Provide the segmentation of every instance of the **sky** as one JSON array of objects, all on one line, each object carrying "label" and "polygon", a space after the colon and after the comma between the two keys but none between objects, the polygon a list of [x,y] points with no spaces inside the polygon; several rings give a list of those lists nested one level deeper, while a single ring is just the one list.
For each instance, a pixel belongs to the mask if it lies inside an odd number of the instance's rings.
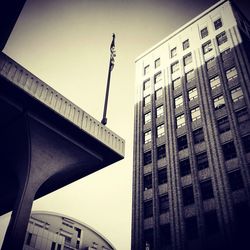
[{"label": "sky", "polygon": [[[108,120],[107,126],[126,140],[126,150],[125,159],[109,166],[85,178],[81,179],[34,202],[32,210],[45,210],[64,214],[77,219],[89,225],[94,228],[111,241],[118,250],[126,250],[130,249],[132,194],[132,176],[133,130],[135,89],[134,84],[135,67],[134,62],[138,56],[168,35],[218,1],[206,0],[207,1],[198,0],[104,0],[27,0],[20,16],[3,51],[12,58],[85,111],[100,121],[102,117],[109,58],[109,48],[112,37],[112,33],[116,33],[116,52],[117,56],[111,78],[110,92],[107,115]],[[9,215],[0,216],[0,245],[9,219]],[[249,5],[246,0],[239,0],[234,2],[249,16]]]}]

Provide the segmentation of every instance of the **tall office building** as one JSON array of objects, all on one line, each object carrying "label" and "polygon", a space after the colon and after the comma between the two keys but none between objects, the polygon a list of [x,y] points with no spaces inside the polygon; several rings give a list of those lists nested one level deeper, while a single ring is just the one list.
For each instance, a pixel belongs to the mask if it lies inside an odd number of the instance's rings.
[{"label": "tall office building", "polygon": [[224,0],[217,3],[167,37],[136,59],[136,75],[137,99],[135,105],[135,119],[133,185],[132,250],[193,249],[250,249],[250,213],[249,209],[250,193],[250,66],[250,24],[239,10],[233,3]]}]

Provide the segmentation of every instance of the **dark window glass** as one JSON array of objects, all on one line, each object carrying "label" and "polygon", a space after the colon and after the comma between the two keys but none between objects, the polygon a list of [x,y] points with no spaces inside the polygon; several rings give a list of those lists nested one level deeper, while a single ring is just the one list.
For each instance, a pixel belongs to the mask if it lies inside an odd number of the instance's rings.
[{"label": "dark window glass", "polygon": [[51,246],[51,250],[55,250],[56,244],[55,242],[52,242]]},{"label": "dark window glass", "polygon": [[201,36],[201,38],[207,37],[205,36],[208,36],[208,28],[207,27],[203,28],[200,32]]},{"label": "dark window glass", "polygon": [[214,21],[214,26],[216,30],[220,28],[221,26],[222,28],[222,23],[221,18],[218,19]]},{"label": "dark window glass", "polygon": [[194,131],[193,132],[193,139],[195,144],[199,143],[203,141],[204,141],[204,135],[203,130],[204,129],[200,128]]},{"label": "dark window glass", "polygon": [[243,137],[242,138],[243,146],[246,153],[249,153],[250,151],[250,135],[248,135]]},{"label": "dark window glass", "polygon": [[144,161],[144,165],[146,165],[152,162],[151,151],[146,152],[144,154],[144,159],[143,157]]},{"label": "dark window glass", "polygon": [[147,218],[152,217],[153,213],[153,205],[152,200],[151,200],[144,202],[144,218]]},{"label": "dark window glass", "polygon": [[227,42],[227,37],[225,32],[224,32],[220,33],[220,34],[216,36],[218,46],[219,46],[224,43]]},{"label": "dark window glass", "polygon": [[32,235],[33,234],[29,233],[28,234],[26,242],[26,245],[30,245],[32,237]]},{"label": "dark window glass", "polygon": [[219,225],[216,211],[214,210],[204,213],[205,230],[206,234],[209,235],[213,234],[219,231]]},{"label": "dark window glass", "polygon": [[144,231],[144,249],[151,249],[149,250],[153,249],[151,250],[155,249],[153,247],[154,236],[153,238],[153,229],[151,228]]},{"label": "dark window glass", "polygon": [[152,188],[152,174],[151,173],[144,176],[144,190],[147,190]]},{"label": "dark window glass", "polygon": [[224,117],[220,119],[217,121],[217,124],[219,133],[222,133],[230,130],[230,126],[229,122],[228,117]]},{"label": "dark window glass", "polygon": [[244,188],[244,186],[242,176],[240,170],[238,170],[228,173],[229,184],[230,186],[231,191],[233,191]]},{"label": "dark window glass", "polygon": [[171,231],[170,224],[162,224],[164,225],[160,225],[160,249],[166,249],[165,247],[169,245],[171,245]]},{"label": "dark window glass", "polygon": [[180,174],[182,176],[183,176],[187,175],[191,173],[190,167],[190,163],[189,159],[186,159],[179,162]]},{"label": "dark window glass", "polygon": [[249,121],[249,115],[247,109],[248,108],[244,108],[235,112],[236,117],[239,124],[246,122],[248,119]]},{"label": "dark window glass", "polygon": [[191,63],[192,61],[192,55],[190,52],[188,55],[184,56],[184,60],[183,58],[184,62],[184,66],[185,66]]},{"label": "dark window glass", "polygon": [[166,155],[165,145],[160,145],[162,146],[158,146],[157,149],[157,158],[158,160],[164,158]]},{"label": "dark window glass", "polygon": [[184,50],[188,48],[189,48],[190,44],[189,46],[189,39],[188,39],[184,41],[183,44],[183,50]]},{"label": "dark window glass", "polygon": [[167,169],[165,168],[161,169],[159,169],[158,172],[158,182],[159,186],[161,184],[167,183]]},{"label": "dark window glass", "polygon": [[178,150],[180,150],[184,149],[188,147],[187,140],[187,136],[185,135],[183,136],[182,136],[178,138],[177,137],[177,142]]},{"label": "dark window glass", "polygon": [[183,204],[185,206],[191,204],[195,203],[194,202],[194,200],[193,187],[191,186],[186,187],[182,188],[182,192]]},{"label": "dark window glass", "polygon": [[209,59],[206,63],[206,66],[207,70],[208,70],[216,66],[215,58],[213,58]]},{"label": "dark window glass", "polygon": [[192,240],[198,238],[198,233],[197,220],[196,216],[191,217],[187,218],[186,217],[185,222],[186,236],[188,240]]},{"label": "dark window glass", "polygon": [[203,152],[201,153],[197,155],[196,154],[197,169],[200,170],[204,169],[209,167],[207,153],[205,152]]},{"label": "dark window glass", "polygon": [[223,145],[222,144],[222,148],[224,157],[225,160],[229,160],[234,158],[238,156],[237,155],[234,143],[233,141],[227,143]]},{"label": "dark window glass", "polygon": [[159,197],[159,211],[161,214],[167,212],[169,209],[169,199],[168,194],[166,194]]},{"label": "dark window glass", "polygon": [[[57,246],[57,250],[61,250],[61,244],[58,244]],[[81,242],[77,241],[76,248],[79,249],[79,243]]]},{"label": "dark window glass", "polygon": [[81,229],[80,229],[76,227],[75,226],[75,230],[77,233],[77,237],[80,238],[81,236]]},{"label": "dark window glass", "polygon": [[212,185],[212,181],[211,180],[208,180],[204,181],[200,183],[200,188],[203,201],[204,200],[206,200],[214,197],[213,189]]},{"label": "dark window glass", "polygon": [[76,249],[79,249],[80,247],[80,242],[81,241],[77,240],[76,245]]}]

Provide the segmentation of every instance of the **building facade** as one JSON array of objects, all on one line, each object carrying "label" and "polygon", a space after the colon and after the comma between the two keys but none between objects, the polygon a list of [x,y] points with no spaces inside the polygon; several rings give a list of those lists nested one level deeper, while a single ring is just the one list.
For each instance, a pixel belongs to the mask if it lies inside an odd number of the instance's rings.
[{"label": "building facade", "polygon": [[87,225],[81,222],[67,216],[60,214],[49,212],[32,212],[29,222],[28,228],[26,234],[25,242],[23,250],[31,250],[35,249],[46,250],[115,250],[114,246],[103,236],[95,230]]},{"label": "building facade", "polygon": [[236,6],[230,2],[224,0],[217,3],[167,37],[136,59],[136,88],[134,150],[133,183],[132,250],[195,249],[250,249],[249,237],[250,213],[249,209],[250,193],[250,75],[250,24]]}]

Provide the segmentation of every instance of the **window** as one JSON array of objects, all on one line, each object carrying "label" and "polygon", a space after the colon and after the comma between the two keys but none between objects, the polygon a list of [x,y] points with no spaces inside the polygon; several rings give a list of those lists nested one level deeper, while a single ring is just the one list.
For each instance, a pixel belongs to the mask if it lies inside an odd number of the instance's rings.
[{"label": "window", "polygon": [[231,49],[229,48],[221,52],[221,54],[223,61],[227,60],[230,53],[231,53]]},{"label": "window", "polygon": [[244,186],[242,176],[240,171],[238,168],[238,170],[228,173],[229,186],[230,186],[231,191],[234,191],[244,188]]},{"label": "window", "polygon": [[75,230],[77,233],[77,237],[80,238],[81,236],[81,229],[76,227],[75,226]]},{"label": "window", "polygon": [[211,70],[210,69],[215,67],[216,65],[215,58],[213,58],[209,59],[206,63],[206,66],[207,70]]},{"label": "window", "polygon": [[225,32],[223,32],[218,35],[216,37],[217,42],[218,46],[222,45],[223,43],[227,42],[227,37]]},{"label": "window", "polygon": [[229,121],[227,116],[225,117],[224,117],[218,120],[217,123],[219,133],[223,133],[230,130],[230,126]]},{"label": "window", "polygon": [[188,39],[184,41],[183,44],[183,50],[187,49],[188,47],[189,49],[190,44],[189,43],[189,39]]},{"label": "window", "polygon": [[222,146],[223,153],[225,161],[232,159],[236,157],[237,157],[237,155],[234,143],[232,140],[231,142],[229,142],[223,145]]},{"label": "window", "polygon": [[193,122],[201,118],[200,108],[199,107],[195,107],[197,108],[191,110],[191,118],[192,122]]},{"label": "window", "polygon": [[56,248],[56,243],[54,242],[52,242],[51,246],[51,250],[55,250]]},{"label": "window", "polygon": [[144,75],[147,75],[149,72],[149,65],[148,65],[144,67]]},{"label": "window", "polygon": [[166,194],[159,197],[159,210],[160,214],[167,212],[169,209],[169,199],[168,194]]},{"label": "window", "polygon": [[144,233],[144,249],[153,249],[154,235],[153,237],[154,233],[152,228],[145,230]]},{"label": "window", "polygon": [[178,61],[174,63],[171,65],[171,73],[173,73],[179,70],[179,62]]},{"label": "window", "polygon": [[184,159],[186,160],[183,160],[179,162],[180,174],[181,177],[188,175],[191,173],[190,164],[190,163],[189,159]]},{"label": "window", "polygon": [[30,245],[32,237],[32,233],[28,233],[28,235],[26,241],[26,245]]},{"label": "window", "polygon": [[188,240],[192,240],[197,238],[198,237],[198,233],[197,218],[198,217],[195,216],[187,218],[185,220],[185,226],[186,236]]},{"label": "window", "polygon": [[236,78],[237,78],[238,74],[237,75],[237,71],[235,67],[232,68],[226,71],[226,76],[228,81],[230,81]]},{"label": "window", "polygon": [[144,204],[144,218],[148,218],[153,216],[153,205],[152,200],[148,200],[150,201],[145,201]]},{"label": "window", "polygon": [[223,108],[225,105],[225,101],[223,96],[222,95],[214,99],[214,106],[215,110],[217,110]]},{"label": "window", "polygon": [[222,27],[222,23],[221,18],[218,18],[218,19],[214,21],[214,26],[215,30],[220,29],[218,28]]},{"label": "window", "polygon": [[157,138],[158,138],[164,135],[165,133],[165,131],[164,124],[160,124],[162,125],[157,126]]},{"label": "window", "polygon": [[151,121],[151,112],[147,112],[149,113],[144,114],[144,124],[150,123]]},{"label": "window", "polygon": [[188,91],[188,97],[189,101],[190,101],[198,97],[197,88],[196,87]]},{"label": "window", "polygon": [[166,156],[166,152],[165,145],[160,145],[162,146],[158,146],[157,149],[157,159],[159,160],[165,157]]},{"label": "window", "polygon": [[183,113],[182,115],[181,115],[177,117],[176,118],[176,124],[177,128],[179,128],[183,126],[185,126],[185,118]]},{"label": "window", "polygon": [[151,173],[144,176],[144,182],[143,180],[144,186],[144,191],[152,188],[152,174]]},{"label": "window", "polygon": [[205,28],[201,29],[200,34],[201,34],[201,38],[206,38],[204,37],[208,36],[208,29],[206,26]]},{"label": "window", "polygon": [[182,79],[178,78],[176,79],[172,82],[173,88],[174,89],[179,89],[177,88],[181,87],[181,80]]},{"label": "window", "polygon": [[250,152],[250,135],[245,135],[247,136],[242,137],[242,141],[244,150],[247,154],[248,153]]},{"label": "window", "polygon": [[151,130],[150,130],[144,133],[144,142],[145,144],[151,142]]},{"label": "window", "polygon": [[194,130],[192,134],[193,134],[193,139],[195,144],[199,143],[204,141],[204,135],[203,130],[204,129],[200,128],[196,130]]},{"label": "window", "polygon": [[200,183],[200,185],[201,195],[203,200],[206,200],[214,197],[213,189],[212,185],[212,181],[211,180],[207,180]]},{"label": "window", "polygon": [[159,67],[160,65],[160,58],[159,58],[155,60],[155,68]]},{"label": "window", "polygon": [[171,58],[175,57],[177,54],[177,48],[176,47],[172,49],[171,48],[170,54]]},{"label": "window", "polygon": [[151,96],[150,95],[146,95],[148,96],[144,97],[144,106],[148,105],[151,101]]},{"label": "window", "polygon": [[[61,249],[62,245],[60,244],[57,245],[57,250],[61,250],[62,248]],[[78,241],[77,240],[76,248],[79,249],[79,246],[80,242]]]},{"label": "window", "polygon": [[175,108],[177,108],[183,105],[183,96],[181,95],[177,97],[174,99]]},{"label": "window", "polygon": [[194,203],[194,198],[193,189],[192,185],[187,187],[182,188],[182,194],[183,204],[184,206],[189,205]]},{"label": "window", "polygon": [[143,156],[143,161],[144,165],[150,164],[152,162],[151,151],[147,151],[149,152],[145,152]]},{"label": "window", "polygon": [[210,235],[215,233],[219,231],[219,225],[216,211],[215,210],[211,210],[213,211],[205,212],[204,215],[205,231],[207,235]]},{"label": "window", "polygon": [[154,76],[154,82],[155,84],[159,83],[162,79],[162,73],[160,72],[158,73]]},{"label": "window", "polygon": [[185,77],[187,82],[187,83],[193,80],[195,75],[194,74],[194,70],[190,70],[192,71],[187,72]]},{"label": "window", "polygon": [[248,120],[249,120],[249,116],[248,113],[247,108],[244,108],[235,112],[236,117],[239,124],[243,123]]},{"label": "window", "polygon": [[163,92],[162,88],[159,89],[155,91],[155,96],[156,100],[157,100],[161,98],[163,94]]},{"label": "window", "polygon": [[214,77],[209,80],[209,82],[211,89],[214,89],[220,86],[220,79],[218,75]]},{"label": "window", "polygon": [[192,61],[192,55],[190,52],[188,55],[184,56],[183,62],[184,60],[184,66],[185,66],[191,63]]},{"label": "window", "polygon": [[196,157],[197,169],[200,170],[204,169],[209,167],[208,161],[207,152],[203,152],[201,153],[196,155]]},{"label": "window", "polygon": [[235,102],[236,102],[244,98],[243,93],[241,87],[236,87],[238,88],[233,89],[231,92],[232,101]]},{"label": "window", "polygon": [[188,147],[187,140],[187,136],[185,135],[183,136],[182,136],[178,138],[177,139],[177,144],[178,150],[180,150],[184,149]]},{"label": "window", "polygon": [[146,80],[143,84],[143,89],[144,91],[150,89],[151,85],[150,80]]},{"label": "window", "polygon": [[162,105],[156,108],[156,117],[158,118],[162,116],[163,116],[163,105]]},{"label": "window", "polygon": [[202,48],[203,54],[207,54],[208,52],[212,51],[213,47],[212,49],[212,44],[210,39],[209,41],[202,45]]},{"label": "window", "polygon": [[162,224],[164,225],[160,225],[160,249],[167,249],[165,248],[169,245],[171,245],[171,231],[170,224]]},{"label": "window", "polygon": [[163,169],[159,169],[158,172],[158,184],[160,185],[166,183],[167,183],[167,169],[165,168],[161,168]]}]

